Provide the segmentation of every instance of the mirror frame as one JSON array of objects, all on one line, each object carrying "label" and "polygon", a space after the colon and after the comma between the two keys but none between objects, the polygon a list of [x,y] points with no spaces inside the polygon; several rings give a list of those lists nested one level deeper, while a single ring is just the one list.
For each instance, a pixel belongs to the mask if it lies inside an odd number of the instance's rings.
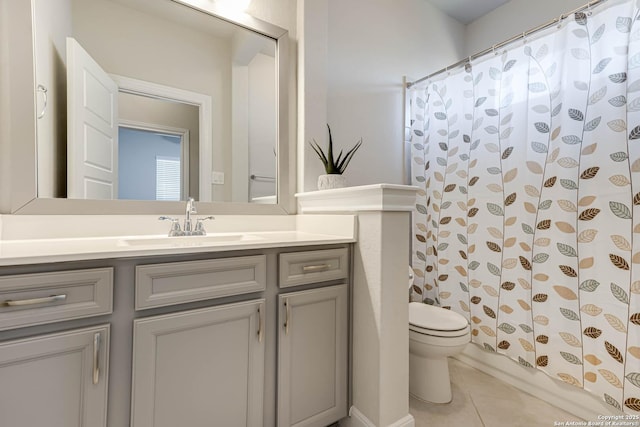
[{"label": "mirror frame", "polygon": [[[9,89],[10,115],[9,141],[11,152],[10,214],[98,214],[102,215],[117,214],[170,214],[179,215],[184,214],[185,202],[116,200],[93,200],[37,197],[37,173],[36,95],[34,38],[35,30],[32,15],[33,2],[21,1],[17,2],[9,1],[10,14],[16,17],[8,22],[8,34],[15,34],[19,49],[8,53],[11,84]],[[236,214],[240,215],[255,214],[295,214],[295,168],[296,162],[295,145],[289,141],[289,36],[287,30],[244,13],[231,13],[216,6],[209,0],[167,0],[183,5],[276,40],[277,110],[277,204],[268,204],[225,202],[197,202],[198,214]],[[30,51],[33,55],[23,55],[24,50]]]}]

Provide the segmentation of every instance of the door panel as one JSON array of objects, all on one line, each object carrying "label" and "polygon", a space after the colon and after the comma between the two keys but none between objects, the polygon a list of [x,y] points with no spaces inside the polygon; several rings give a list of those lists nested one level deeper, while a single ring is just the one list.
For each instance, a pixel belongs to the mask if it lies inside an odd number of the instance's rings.
[{"label": "door panel", "polygon": [[348,336],[348,285],[341,285],[279,295],[278,372],[278,426],[315,427],[323,427],[347,416]]},{"label": "door panel", "polygon": [[68,134],[67,189],[69,198],[105,199],[117,199],[118,130],[118,109],[117,102],[118,86],[100,66],[82,47],[75,39],[68,37],[67,42],[67,106]]},{"label": "door panel", "polygon": [[[99,327],[0,343],[0,425],[8,427],[32,427],[36,426],[59,427],[106,427],[108,365],[109,325]],[[96,371],[96,380],[94,383],[94,367]],[[94,348],[97,352],[94,358]]]},{"label": "door panel", "polygon": [[263,331],[264,315],[264,299],[135,320],[134,325],[134,363],[132,409],[132,427],[173,427],[181,425],[192,427],[202,427],[214,425],[233,427],[262,426],[263,420],[264,348]]}]

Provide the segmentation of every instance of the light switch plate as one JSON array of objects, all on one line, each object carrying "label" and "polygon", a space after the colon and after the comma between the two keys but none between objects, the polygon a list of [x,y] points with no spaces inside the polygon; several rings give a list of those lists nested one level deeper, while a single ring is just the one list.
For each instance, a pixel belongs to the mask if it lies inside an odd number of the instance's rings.
[{"label": "light switch plate", "polygon": [[220,185],[224,184],[224,172],[222,172],[212,171],[212,184],[216,184]]}]

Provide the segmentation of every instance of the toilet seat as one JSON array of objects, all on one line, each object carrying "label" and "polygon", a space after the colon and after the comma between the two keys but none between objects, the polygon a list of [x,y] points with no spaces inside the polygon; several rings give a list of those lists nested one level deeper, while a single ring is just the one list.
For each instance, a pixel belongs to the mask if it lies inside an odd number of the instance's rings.
[{"label": "toilet seat", "polygon": [[455,312],[439,307],[412,301],[409,305],[409,327],[410,331],[424,335],[444,338],[465,336],[469,334],[469,325],[466,319],[461,315]]}]

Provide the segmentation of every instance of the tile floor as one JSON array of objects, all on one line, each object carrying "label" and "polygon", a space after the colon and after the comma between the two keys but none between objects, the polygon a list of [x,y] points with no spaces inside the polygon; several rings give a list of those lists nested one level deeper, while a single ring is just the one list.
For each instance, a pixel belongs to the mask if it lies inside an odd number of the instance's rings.
[{"label": "tile floor", "polygon": [[449,364],[452,383],[453,400],[450,404],[442,405],[426,403],[413,398],[410,399],[410,413],[415,417],[415,427],[549,427],[554,426],[554,422],[575,421],[582,420],[570,414],[457,360],[449,358]]}]

